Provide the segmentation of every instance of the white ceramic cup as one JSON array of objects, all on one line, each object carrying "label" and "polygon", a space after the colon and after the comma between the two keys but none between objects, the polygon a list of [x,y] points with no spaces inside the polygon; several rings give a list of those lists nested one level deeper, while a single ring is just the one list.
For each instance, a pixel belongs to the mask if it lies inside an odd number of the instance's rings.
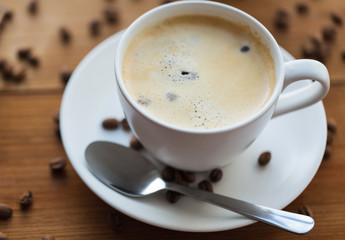
[{"label": "white ceramic cup", "polygon": [[[125,31],[118,45],[115,62],[115,72],[120,101],[124,113],[133,132],[140,140],[146,149],[165,164],[181,169],[196,171],[202,171],[222,166],[228,163],[237,155],[245,150],[256,138],[262,131],[271,118],[308,106],[322,100],[327,94],[330,85],[328,71],[322,63],[312,60],[296,60],[284,63],[279,46],[268,30],[260,23],[249,15],[237,9],[227,5],[208,1],[183,1],[160,6],[147,12],[133,22]],[[183,128],[169,124],[147,114],[129,94],[125,87],[122,72],[122,67],[124,54],[129,44],[141,30],[158,21],[175,16],[188,14],[201,14],[221,17],[228,20],[246,25],[261,38],[262,42],[267,45],[273,58],[276,75],[275,89],[272,95],[265,105],[255,114],[240,123],[217,129],[200,130]],[[307,79],[315,80],[305,87],[286,93],[281,93],[288,85],[294,82]]]}]

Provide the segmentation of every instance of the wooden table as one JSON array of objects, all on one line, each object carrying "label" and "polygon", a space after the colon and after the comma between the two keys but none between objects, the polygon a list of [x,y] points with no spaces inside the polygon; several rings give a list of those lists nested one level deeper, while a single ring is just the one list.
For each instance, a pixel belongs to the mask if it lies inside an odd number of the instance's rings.
[{"label": "wooden table", "polygon": [[[91,1],[81,0],[60,1],[56,0],[40,0],[37,14],[29,14],[27,10],[28,0],[0,0],[0,10],[9,9],[13,11],[13,18],[0,34],[0,58],[5,58],[15,66],[22,64],[27,68],[27,79],[20,83],[6,83],[0,76],[0,202],[9,205],[13,210],[13,216],[6,220],[0,220],[0,231],[6,234],[9,239],[39,239],[46,235],[55,236],[56,239],[345,239],[345,160],[343,156],[345,141],[343,124],[345,117],[345,61],[342,61],[340,52],[345,49],[345,26],[336,28],[338,33],[331,47],[326,63],[331,76],[331,90],[324,101],[327,117],[335,119],[339,126],[332,145],[332,156],[327,160],[323,161],[315,177],[303,193],[284,209],[295,212],[303,205],[308,205],[312,210],[316,224],[314,229],[306,235],[300,236],[279,230],[261,223],[256,223],[243,228],[213,233],[187,233],[168,230],[148,225],[121,214],[107,205],[88,189],[78,176],[72,167],[68,162],[64,174],[57,176],[51,173],[48,165],[51,160],[57,157],[66,157],[61,141],[57,138],[53,116],[58,111],[65,85],[60,81],[60,70],[65,66],[74,69],[80,61],[92,48],[112,34],[126,27],[137,17],[146,11],[160,4],[160,1],[138,0]],[[251,14],[264,24],[273,34],[281,45],[296,57],[301,58],[301,47],[311,35],[318,35],[324,27],[331,24],[330,13],[335,10],[345,18],[345,2],[334,0],[287,1],[281,0],[243,0],[228,2]],[[30,46],[40,59],[40,67],[33,68],[17,59],[17,50],[24,46]],[[274,26],[273,19],[278,9],[285,9],[290,15],[290,26],[286,31],[279,30]],[[30,189],[35,197],[31,208],[22,211],[18,203],[21,194]],[[109,6],[115,8],[119,15],[119,23],[111,25],[104,22],[103,9]],[[109,225],[107,218],[109,211],[118,214],[123,224],[123,228],[120,232]],[[88,24],[94,19],[103,20],[99,36],[90,36]],[[72,41],[68,44],[60,43],[59,34],[60,27],[65,27],[72,33]],[[297,13],[295,7],[298,2],[306,3],[310,11],[304,15]]]}]

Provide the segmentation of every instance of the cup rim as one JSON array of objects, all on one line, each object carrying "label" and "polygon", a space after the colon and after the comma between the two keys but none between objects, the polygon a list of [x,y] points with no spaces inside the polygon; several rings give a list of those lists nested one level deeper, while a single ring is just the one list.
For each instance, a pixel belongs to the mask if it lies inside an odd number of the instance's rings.
[{"label": "cup rim", "polygon": [[[118,88],[127,102],[133,109],[141,114],[146,119],[154,123],[175,131],[187,133],[200,134],[212,134],[226,132],[243,127],[250,124],[265,114],[276,102],[283,87],[284,72],[282,55],[278,44],[272,35],[263,24],[247,13],[235,7],[221,3],[202,0],[192,0],[188,1],[174,2],[162,5],[152,9],[146,12],[133,21],[123,34],[118,44],[114,63],[115,67],[115,76]],[[211,5],[226,8],[229,10],[239,13],[255,24],[260,27],[261,31],[267,36],[272,47],[269,47],[271,55],[273,59],[276,72],[276,79],[273,93],[263,107],[253,115],[240,122],[223,127],[206,129],[196,129],[183,127],[168,123],[152,116],[140,108],[140,106],[132,99],[124,85],[119,62],[121,62],[119,49],[123,48],[131,31],[139,25],[140,25],[142,20],[150,17],[150,15],[158,11],[161,11],[174,5],[184,5],[186,4],[200,4]]]}]

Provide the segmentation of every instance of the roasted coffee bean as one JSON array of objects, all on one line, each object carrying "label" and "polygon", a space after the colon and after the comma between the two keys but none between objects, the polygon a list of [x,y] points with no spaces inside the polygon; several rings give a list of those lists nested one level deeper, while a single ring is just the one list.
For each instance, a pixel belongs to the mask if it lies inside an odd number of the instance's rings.
[{"label": "roasted coffee bean", "polygon": [[47,235],[43,237],[42,240],[55,240],[55,237],[48,235]]},{"label": "roasted coffee bean", "polygon": [[56,158],[51,161],[50,161],[49,165],[52,172],[55,173],[60,173],[64,171],[66,164],[66,160],[64,158],[58,157],[60,158]]},{"label": "roasted coffee bean", "polygon": [[55,128],[55,134],[57,138],[61,139],[61,133],[60,128],[61,127],[57,126]]},{"label": "roasted coffee bean", "polygon": [[127,120],[125,117],[121,122],[122,128],[127,131],[130,131],[131,130]]},{"label": "roasted coffee bean", "polygon": [[136,136],[132,135],[132,137],[130,141],[130,147],[136,150],[140,150],[144,147],[143,146],[139,140]]},{"label": "roasted coffee bean", "polygon": [[213,192],[213,188],[212,183],[208,180],[205,180],[201,181],[198,185],[198,187],[199,189],[211,192]]},{"label": "roasted coffee bean", "polygon": [[337,34],[336,29],[334,27],[330,26],[323,28],[322,31],[322,35],[323,39],[327,42],[331,42],[334,41]]},{"label": "roasted coffee bean", "polygon": [[166,200],[171,203],[176,203],[179,199],[181,195],[180,193],[174,191],[168,190],[166,193]]},{"label": "roasted coffee bean", "polygon": [[209,177],[212,182],[218,182],[222,179],[223,173],[221,169],[217,168],[215,169],[213,169],[210,173]]},{"label": "roasted coffee bean", "polygon": [[72,38],[72,36],[69,30],[68,31],[65,27],[61,27],[63,28],[60,28],[59,33],[61,42],[66,44],[70,42]]},{"label": "roasted coffee bean", "polygon": [[68,67],[64,67],[61,69],[60,76],[61,81],[63,84],[67,84],[72,74],[72,72]]},{"label": "roasted coffee bean", "polygon": [[92,20],[89,25],[89,30],[91,35],[94,36],[98,36],[100,34],[101,26],[101,22],[99,20],[95,19],[96,20]]},{"label": "roasted coffee bean", "polygon": [[336,25],[341,26],[343,25],[343,20],[341,16],[337,13],[336,12],[332,12],[331,14],[331,18],[332,22]]},{"label": "roasted coffee bean", "polygon": [[1,231],[0,233],[0,240],[8,240],[7,236],[3,233]]},{"label": "roasted coffee bean", "polygon": [[15,68],[13,72],[13,76],[12,77],[14,81],[18,83],[25,79],[26,75],[26,69],[22,66],[18,66],[20,67]]},{"label": "roasted coffee bean", "polygon": [[186,185],[187,185],[187,181],[185,179],[183,175],[183,171],[181,170],[177,170],[176,168],[175,173],[175,181],[177,184]]},{"label": "roasted coffee bean", "polygon": [[303,15],[308,13],[309,11],[309,6],[305,3],[297,3],[296,5],[296,9],[297,13]]},{"label": "roasted coffee bean", "polygon": [[13,67],[11,65],[7,64],[6,65],[2,70],[2,73],[4,80],[8,81],[9,80],[13,78]]},{"label": "roasted coffee bean", "polygon": [[19,203],[20,204],[22,208],[26,208],[30,206],[32,203],[33,199],[33,195],[31,191],[28,191],[24,192],[20,198]]},{"label": "roasted coffee bean", "polygon": [[192,172],[188,171],[182,171],[182,175],[184,180],[188,183],[192,183],[194,182],[196,178],[196,174]]},{"label": "roasted coffee bean", "polygon": [[107,22],[111,24],[116,24],[119,20],[118,12],[114,9],[110,8],[106,8],[103,12],[104,17],[106,21]]},{"label": "roasted coffee bean", "polygon": [[277,11],[274,18],[274,24],[277,29],[284,30],[288,28],[290,23],[290,16],[286,10],[282,9],[281,9]]},{"label": "roasted coffee bean", "polygon": [[103,128],[107,130],[113,130],[118,128],[118,120],[114,118],[106,118],[108,119],[104,119],[102,123]]},{"label": "roasted coffee bean", "polygon": [[9,10],[6,10],[3,15],[3,19],[4,23],[5,23],[12,20],[13,16],[13,12]]},{"label": "roasted coffee bean", "polygon": [[327,129],[331,132],[335,134],[337,131],[337,124],[335,119],[330,118],[328,119],[327,120]]},{"label": "roasted coffee bean", "polygon": [[171,167],[167,166],[169,167],[165,167],[162,172],[162,176],[163,180],[167,181],[168,182],[173,182],[175,179],[175,169]]},{"label": "roasted coffee bean", "polygon": [[327,56],[329,51],[327,44],[322,44],[321,40],[318,38],[314,36],[313,36],[309,38],[307,42],[302,45],[302,56],[305,58],[309,58],[317,60],[321,62],[325,62]]},{"label": "roasted coffee bean", "polygon": [[124,228],[124,220],[123,216],[119,213],[115,212],[109,212],[107,218],[107,220],[110,226],[116,231],[122,231]]},{"label": "roasted coffee bean", "polygon": [[38,67],[40,64],[39,58],[35,55],[31,54],[28,59],[29,64],[34,67]]},{"label": "roasted coffee bean", "polygon": [[7,63],[8,62],[4,59],[0,59],[0,74],[3,70],[4,68],[5,70]]},{"label": "roasted coffee bean", "polygon": [[313,214],[311,209],[308,205],[304,205],[297,211],[301,214],[306,215],[312,217],[313,217]]},{"label": "roasted coffee bean", "polygon": [[323,160],[326,160],[330,158],[332,151],[331,146],[329,145],[327,145],[325,149],[324,155],[323,156]]},{"label": "roasted coffee bean", "polygon": [[18,58],[24,60],[28,59],[31,54],[32,49],[29,47],[23,47],[19,49],[18,48],[17,54]]},{"label": "roasted coffee bean", "polygon": [[11,217],[12,216],[12,212],[13,212],[11,208],[8,205],[0,203],[0,219],[7,219]]},{"label": "roasted coffee bean", "polygon": [[269,152],[265,152],[261,154],[258,159],[258,162],[260,166],[264,166],[266,165],[270,162],[271,158],[271,153]]},{"label": "roasted coffee bean", "polygon": [[27,8],[28,12],[31,14],[36,14],[38,10],[38,1],[36,0],[32,0],[28,3]]},{"label": "roasted coffee bean", "polygon": [[345,62],[345,51],[344,49],[341,53],[341,57],[344,62]]},{"label": "roasted coffee bean", "polygon": [[328,131],[327,134],[327,145],[331,145],[333,142],[334,137],[332,132],[330,131]]}]

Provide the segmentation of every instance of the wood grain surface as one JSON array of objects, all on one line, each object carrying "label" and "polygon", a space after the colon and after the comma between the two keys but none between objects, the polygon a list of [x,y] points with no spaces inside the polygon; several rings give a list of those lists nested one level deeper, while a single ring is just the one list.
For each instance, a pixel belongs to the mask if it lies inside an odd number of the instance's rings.
[{"label": "wood grain surface", "polygon": [[[327,117],[335,120],[338,127],[331,146],[332,154],[328,159],[323,161],[315,177],[303,193],[284,209],[295,212],[304,205],[308,205],[312,210],[316,225],[310,233],[301,236],[279,230],[261,223],[257,223],[238,229],[212,233],[188,233],[168,230],[148,225],[126,216],[111,208],[90,191],[68,162],[63,174],[53,174],[49,168],[49,162],[58,157],[67,157],[60,140],[55,133],[57,125],[52,119],[59,109],[65,85],[60,78],[60,69],[67,67],[73,70],[87,53],[94,47],[108,37],[126,27],[136,18],[148,10],[159,5],[163,1],[135,0],[71,0],[67,1],[51,0],[39,0],[37,14],[30,14],[27,10],[29,0],[0,0],[0,15],[7,9],[13,11],[13,17],[0,33],[0,58],[6,59],[14,66],[24,66],[27,70],[27,77],[22,83],[6,82],[0,75],[0,203],[8,204],[13,210],[12,218],[0,220],[0,232],[6,234],[9,239],[41,239],[47,234],[59,239],[226,239],[345,239],[345,233],[345,143],[343,123],[345,119],[345,62],[341,57],[341,52],[345,50],[345,26],[336,26],[337,35],[334,41],[328,45],[330,51],[325,63],[329,70],[331,78],[331,90],[324,101]],[[240,1],[223,1],[249,13],[263,23],[272,33],[279,44],[297,58],[302,58],[301,48],[311,36],[318,36],[324,27],[332,25],[330,14],[336,12],[345,19],[345,1],[331,0],[290,1],[278,0],[244,0]],[[17,50],[28,45],[40,60],[40,66],[35,68],[17,58]],[[273,19],[279,9],[283,9],[290,14],[290,26],[284,31],[275,28]],[[33,204],[27,209],[22,209],[18,203],[21,194],[30,189],[34,197]],[[103,12],[105,8],[114,8],[118,13],[119,21],[115,24],[109,24],[104,19]],[[71,32],[72,38],[70,44],[63,44],[59,37],[59,30],[62,26]],[[91,36],[88,25],[95,19],[101,20],[101,27],[99,36]],[[300,3],[305,3],[310,11],[303,15],[297,13],[295,6]],[[107,218],[110,212],[117,217],[117,227],[111,226]]]}]

